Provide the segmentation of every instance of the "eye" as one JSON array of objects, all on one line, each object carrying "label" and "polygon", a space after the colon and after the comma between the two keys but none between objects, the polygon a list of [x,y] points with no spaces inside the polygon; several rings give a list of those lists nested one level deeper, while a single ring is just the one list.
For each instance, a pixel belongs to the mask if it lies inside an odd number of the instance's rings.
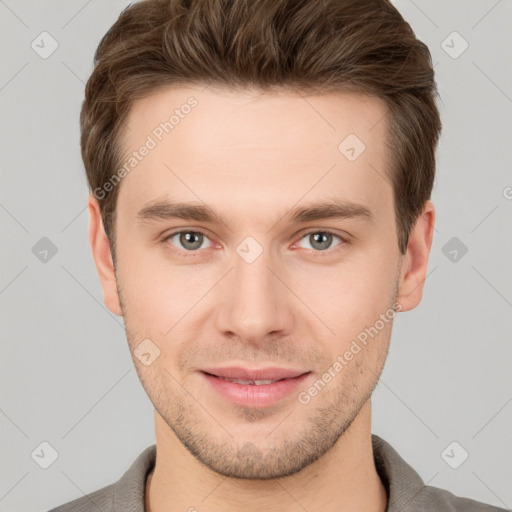
[{"label": "eye", "polygon": [[304,247],[299,241],[299,246],[308,249],[312,249],[316,251],[324,251],[330,249],[334,238],[340,239],[340,244],[336,244],[339,245],[346,241],[338,235],[328,231],[315,231],[306,234],[301,240],[306,240],[306,242],[310,244],[310,247]]},{"label": "eye", "polygon": [[[172,233],[165,238],[165,241],[168,241],[179,249],[183,249],[187,252],[198,252],[196,250],[207,247],[202,247],[204,242],[207,241],[211,243],[206,235],[200,231],[185,230]],[[206,246],[210,247],[211,245]]]},{"label": "eye", "polygon": [[[164,238],[165,244],[169,242],[175,247],[183,252],[188,253],[192,256],[200,250],[215,246],[211,241],[206,234],[201,231],[193,230],[181,230],[170,234]],[[334,238],[340,240],[334,247],[341,245],[346,242],[341,236],[329,231],[318,230],[309,232],[301,238],[297,245],[303,248],[312,250],[316,252],[323,252],[333,248],[333,242]]]}]

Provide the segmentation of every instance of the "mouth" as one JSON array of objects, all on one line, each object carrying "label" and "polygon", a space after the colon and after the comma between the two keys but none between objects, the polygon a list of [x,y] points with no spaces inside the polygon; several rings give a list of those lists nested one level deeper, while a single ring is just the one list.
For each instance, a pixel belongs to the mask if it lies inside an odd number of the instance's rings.
[{"label": "mouth", "polygon": [[213,374],[207,373],[209,372],[204,372],[205,374],[224,380],[234,383],[244,385],[258,386],[272,384],[280,381],[285,380],[285,378],[275,379],[259,379],[254,380],[250,379],[241,379],[224,377]]},{"label": "mouth", "polygon": [[259,408],[267,407],[280,401],[289,396],[307,379],[312,375],[312,371],[301,371],[279,368],[253,369],[231,367],[203,370],[199,372],[208,383],[217,396],[238,406]]},{"label": "mouth", "polygon": [[238,366],[224,366],[226,367],[209,368],[205,368],[200,371],[221,378],[229,380],[251,381],[255,382],[260,381],[277,381],[285,379],[294,378],[308,372],[308,370],[286,368],[280,367],[273,367],[253,368]]}]

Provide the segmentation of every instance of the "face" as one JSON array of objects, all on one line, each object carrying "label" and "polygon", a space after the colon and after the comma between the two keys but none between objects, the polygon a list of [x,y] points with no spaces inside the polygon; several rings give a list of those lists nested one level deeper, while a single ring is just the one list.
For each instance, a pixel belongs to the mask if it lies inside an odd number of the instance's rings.
[{"label": "face", "polygon": [[[116,228],[117,254],[115,281],[129,344],[140,380],[165,425],[196,458],[218,473],[234,477],[267,479],[294,474],[334,447],[368,400],[384,365],[390,338],[393,314],[402,281],[391,184],[385,176],[389,165],[384,139],[386,107],[380,100],[350,93],[303,97],[287,92],[232,91],[186,87],[163,90],[133,104],[123,145],[127,161],[137,150],[137,161],[121,181],[118,200]],[[178,109],[172,128],[163,124]],[[119,313],[111,300],[109,309]]]}]

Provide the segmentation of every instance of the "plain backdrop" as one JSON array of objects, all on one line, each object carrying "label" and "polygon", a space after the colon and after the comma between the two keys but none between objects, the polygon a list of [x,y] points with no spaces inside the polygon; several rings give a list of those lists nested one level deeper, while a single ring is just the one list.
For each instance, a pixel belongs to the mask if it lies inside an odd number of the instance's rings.
[{"label": "plain backdrop", "polygon": [[[139,382],[128,350],[122,320],[106,311],[88,241],[87,186],[79,149],[79,112],[97,43],[128,2],[91,0],[0,0],[1,195],[0,208],[2,258],[0,281],[1,347],[0,418],[1,442],[0,511],[41,512],[117,481],[144,448],[154,443],[152,406]],[[440,108],[444,127],[438,154],[438,173],[433,196],[437,211],[437,224],[422,304],[415,311],[397,315],[389,357],[373,398],[373,432],[386,439],[426,482],[451,492],[506,508],[512,507],[512,378],[510,372],[512,349],[512,114],[512,2],[505,0],[397,0],[395,4],[431,51],[441,98]]]}]

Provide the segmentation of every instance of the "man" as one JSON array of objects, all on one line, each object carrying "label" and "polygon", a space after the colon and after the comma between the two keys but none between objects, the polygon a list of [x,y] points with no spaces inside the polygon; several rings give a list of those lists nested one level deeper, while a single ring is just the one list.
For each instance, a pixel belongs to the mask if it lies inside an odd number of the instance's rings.
[{"label": "man", "polygon": [[435,102],[436,90],[429,52],[391,4],[384,0],[215,0],[207,1],[147,0],[128,7],[101,41],[81,112],[82,152],[90,188],[90,241],[108,309],[124,318],[128,342],[139,378],[154,406],[156,444],[145,450],[118,482],[54,510],[151,511],[320,510],[325,511],[490,511],[499,509],[426,485],[389,444],[371,433],[371,396],[385,364],[395,313],[408,311],[420,304],[435,222],[435,210],[430,198],[435,172],[435,153],[441,125]]}]

